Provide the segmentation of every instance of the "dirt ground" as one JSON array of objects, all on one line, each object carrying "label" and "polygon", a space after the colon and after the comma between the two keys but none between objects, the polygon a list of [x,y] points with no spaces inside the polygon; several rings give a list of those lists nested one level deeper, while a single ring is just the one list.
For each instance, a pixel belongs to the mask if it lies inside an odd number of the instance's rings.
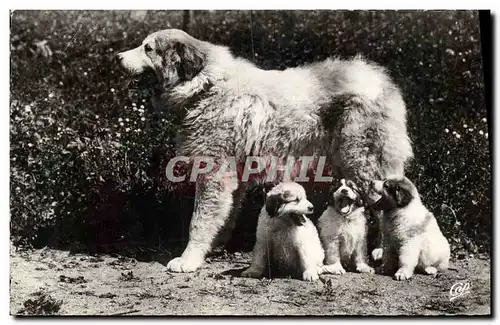
[{"label": "dirt ground", "polygon": [[[452,261],[450,270],[435,277],[418,274],[408,282],[398,282],[387,276],[350,273],[340,276],[322,276],[320,281],[312,283],[286,278],[267,280],[239,278],[240,271],[249,265],[251,257],[250,253],[221,254],[208,258],[201,270],[191,274],[173,274],[166,271],[165,264],[168,260],[145,262],[117,255],[98,255],[72,254],[67,251],[44,249],[32,251],[17,251],[12,247],[10,263],[10,311],[12,315],[27,314],[27,301],[35,302],[42,296],[57,302],[60,306],[49,313],[61,315],[444,315],[465,314],[490,315],[490,261],[485,259],[469,258]],[[470,291],[450,302],[450,288],[457,282],[470,282]]]}]

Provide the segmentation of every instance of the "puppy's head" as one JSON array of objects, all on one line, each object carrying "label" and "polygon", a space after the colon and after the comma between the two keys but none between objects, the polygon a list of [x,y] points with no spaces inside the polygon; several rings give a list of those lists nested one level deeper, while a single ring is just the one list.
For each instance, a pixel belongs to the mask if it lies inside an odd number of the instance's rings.
[{"label": "puppy's head", "polygon": [[270,217],[283,216],[288,214],[301,216],[302,215],[311,214],[314,210],[313,204],[307,200],[306,194],[304,188],[299,184],[292,182],[282,182],[271,189],[267,194],[265,207],[267,212]]},{"label": "puppy's head", "polygon": [[371,189],[382,196],[380,204],[382,209],[387,210],[398,208],[402,208],[408,205],[415,199],[419,198],[418,192],[414,184],[406,177],[391,177],[384,180],[373,180],[371,183]]},{"label": "puppy's head", "polygon": [[206,58],[204,51],[204,42],[197,40],[181,30],[170,29],[153,33],[146,37],[140,46],[135,48],[118,54],[117,59],[121,65],[123,67],[132,74],[140,74],[148,70],[153,70],[161,82],[168,88],[184,81],[190,80],[202,70],[205,64]]},{"label": "puppy's head", "polygon": [[329,197],[329,205],[333,206],[337,212],[342,215],[346,216],[353,212],[354,210],[363,206],[363,202],[360,195],[359,190],[354,182],[350,180],[341,179],[338,185],[333,187],[332,192]]}]

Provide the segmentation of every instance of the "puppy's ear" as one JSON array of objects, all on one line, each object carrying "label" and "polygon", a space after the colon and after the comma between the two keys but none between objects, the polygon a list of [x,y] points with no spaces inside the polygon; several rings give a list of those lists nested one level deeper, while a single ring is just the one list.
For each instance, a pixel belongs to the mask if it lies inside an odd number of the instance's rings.
[{"label": "puppy's ear", "polygon": [[176,42],[174,47],[181,60],[180,65],[178,69],[178,74],[181,80],[190,80],[196,76],[203,68],[205,63],[206,57],[205,55],[193,46],[189,45],[180,42]]},{"label": "puppy's ear", "polygon": [[279,194],[277,195],[272,195],[268,197],[267,198],[265,207],[267,212],[270,217],[275,217],[277,214],[280,207],[283,203],[284,201],[283,197]]},{"label": "puppy's ear", "polygon": [[335,204],[334,199],[334,194],[337,188],[337,186],[333,184],[329,186],[328,195],[327,205],[329,205],[333,206]]},{"label": "puppy's ear", "polygon": [[409,204],[413,198],[410,192],[405,189],[401,188],[401,189],[395,191],[395,197],[397,204],[399,207],[403,207]]}]

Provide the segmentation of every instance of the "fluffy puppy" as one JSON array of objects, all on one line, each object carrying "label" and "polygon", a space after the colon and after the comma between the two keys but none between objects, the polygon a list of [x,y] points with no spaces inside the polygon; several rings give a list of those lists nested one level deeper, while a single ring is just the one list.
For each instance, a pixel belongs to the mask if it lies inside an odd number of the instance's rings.
[{"label": "fluffy puppy", "polygon": [[299,184],[292,182],[282,182],[268,192],[265,205],[261,211],[258,222],[256,238],[251,266],[241,274],[245,277],[262,277],[266,271],[277,273],[279,275],[289,275],[308,281],[314,281],[318,279],[324,257],[324,253],[319,238],[318,233],[313,223],[304,215],[313,213],[313,205],[307,200],[304,188]]},{"label": "fluffy puppy", "polygon": [[391,274],[395,272],[394,277],[397,281],[411,278],[415,269],[433,275],[439,270],[443,270],[448,268],[450,253],[449,243],[442,233],[433,214],[422,204],[417,188],[407,177],[393,177],[380,181],[372,181],[371,189],[382,196],[379,206],[383,211],[383,224],[384,237],[382,263],[382,272]]},{"label": "fluffy puppy", "polygon": [[367,244],[366,239],[367,229],[365,211],[358,189],[352,181],[348,180],[342,179],[338,188],[329,197],[328,207],[321,216],[318,221],[318,227],[322,244],[326,254],[325,264],[322,269],[323,273],[342,274],[346,272],[344,268],[349,268],[353,267],[357,272],[372,273],[375,271],[366,263],[366,253]]}]

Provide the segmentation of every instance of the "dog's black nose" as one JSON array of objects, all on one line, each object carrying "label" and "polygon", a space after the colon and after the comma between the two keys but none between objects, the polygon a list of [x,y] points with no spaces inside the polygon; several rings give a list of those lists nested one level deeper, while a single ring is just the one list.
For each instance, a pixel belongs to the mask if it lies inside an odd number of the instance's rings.
[{"label": "dog's black nose", "polygon": [[313,206],[309,206],[308,209],[309,212],[313,212],[314,211],[314,207]]},{"label": "dog's black nose", "polygon": [[346,189],[342,189],[341,192],[342,195],[347,195],[348,194],[348,190]]}]

